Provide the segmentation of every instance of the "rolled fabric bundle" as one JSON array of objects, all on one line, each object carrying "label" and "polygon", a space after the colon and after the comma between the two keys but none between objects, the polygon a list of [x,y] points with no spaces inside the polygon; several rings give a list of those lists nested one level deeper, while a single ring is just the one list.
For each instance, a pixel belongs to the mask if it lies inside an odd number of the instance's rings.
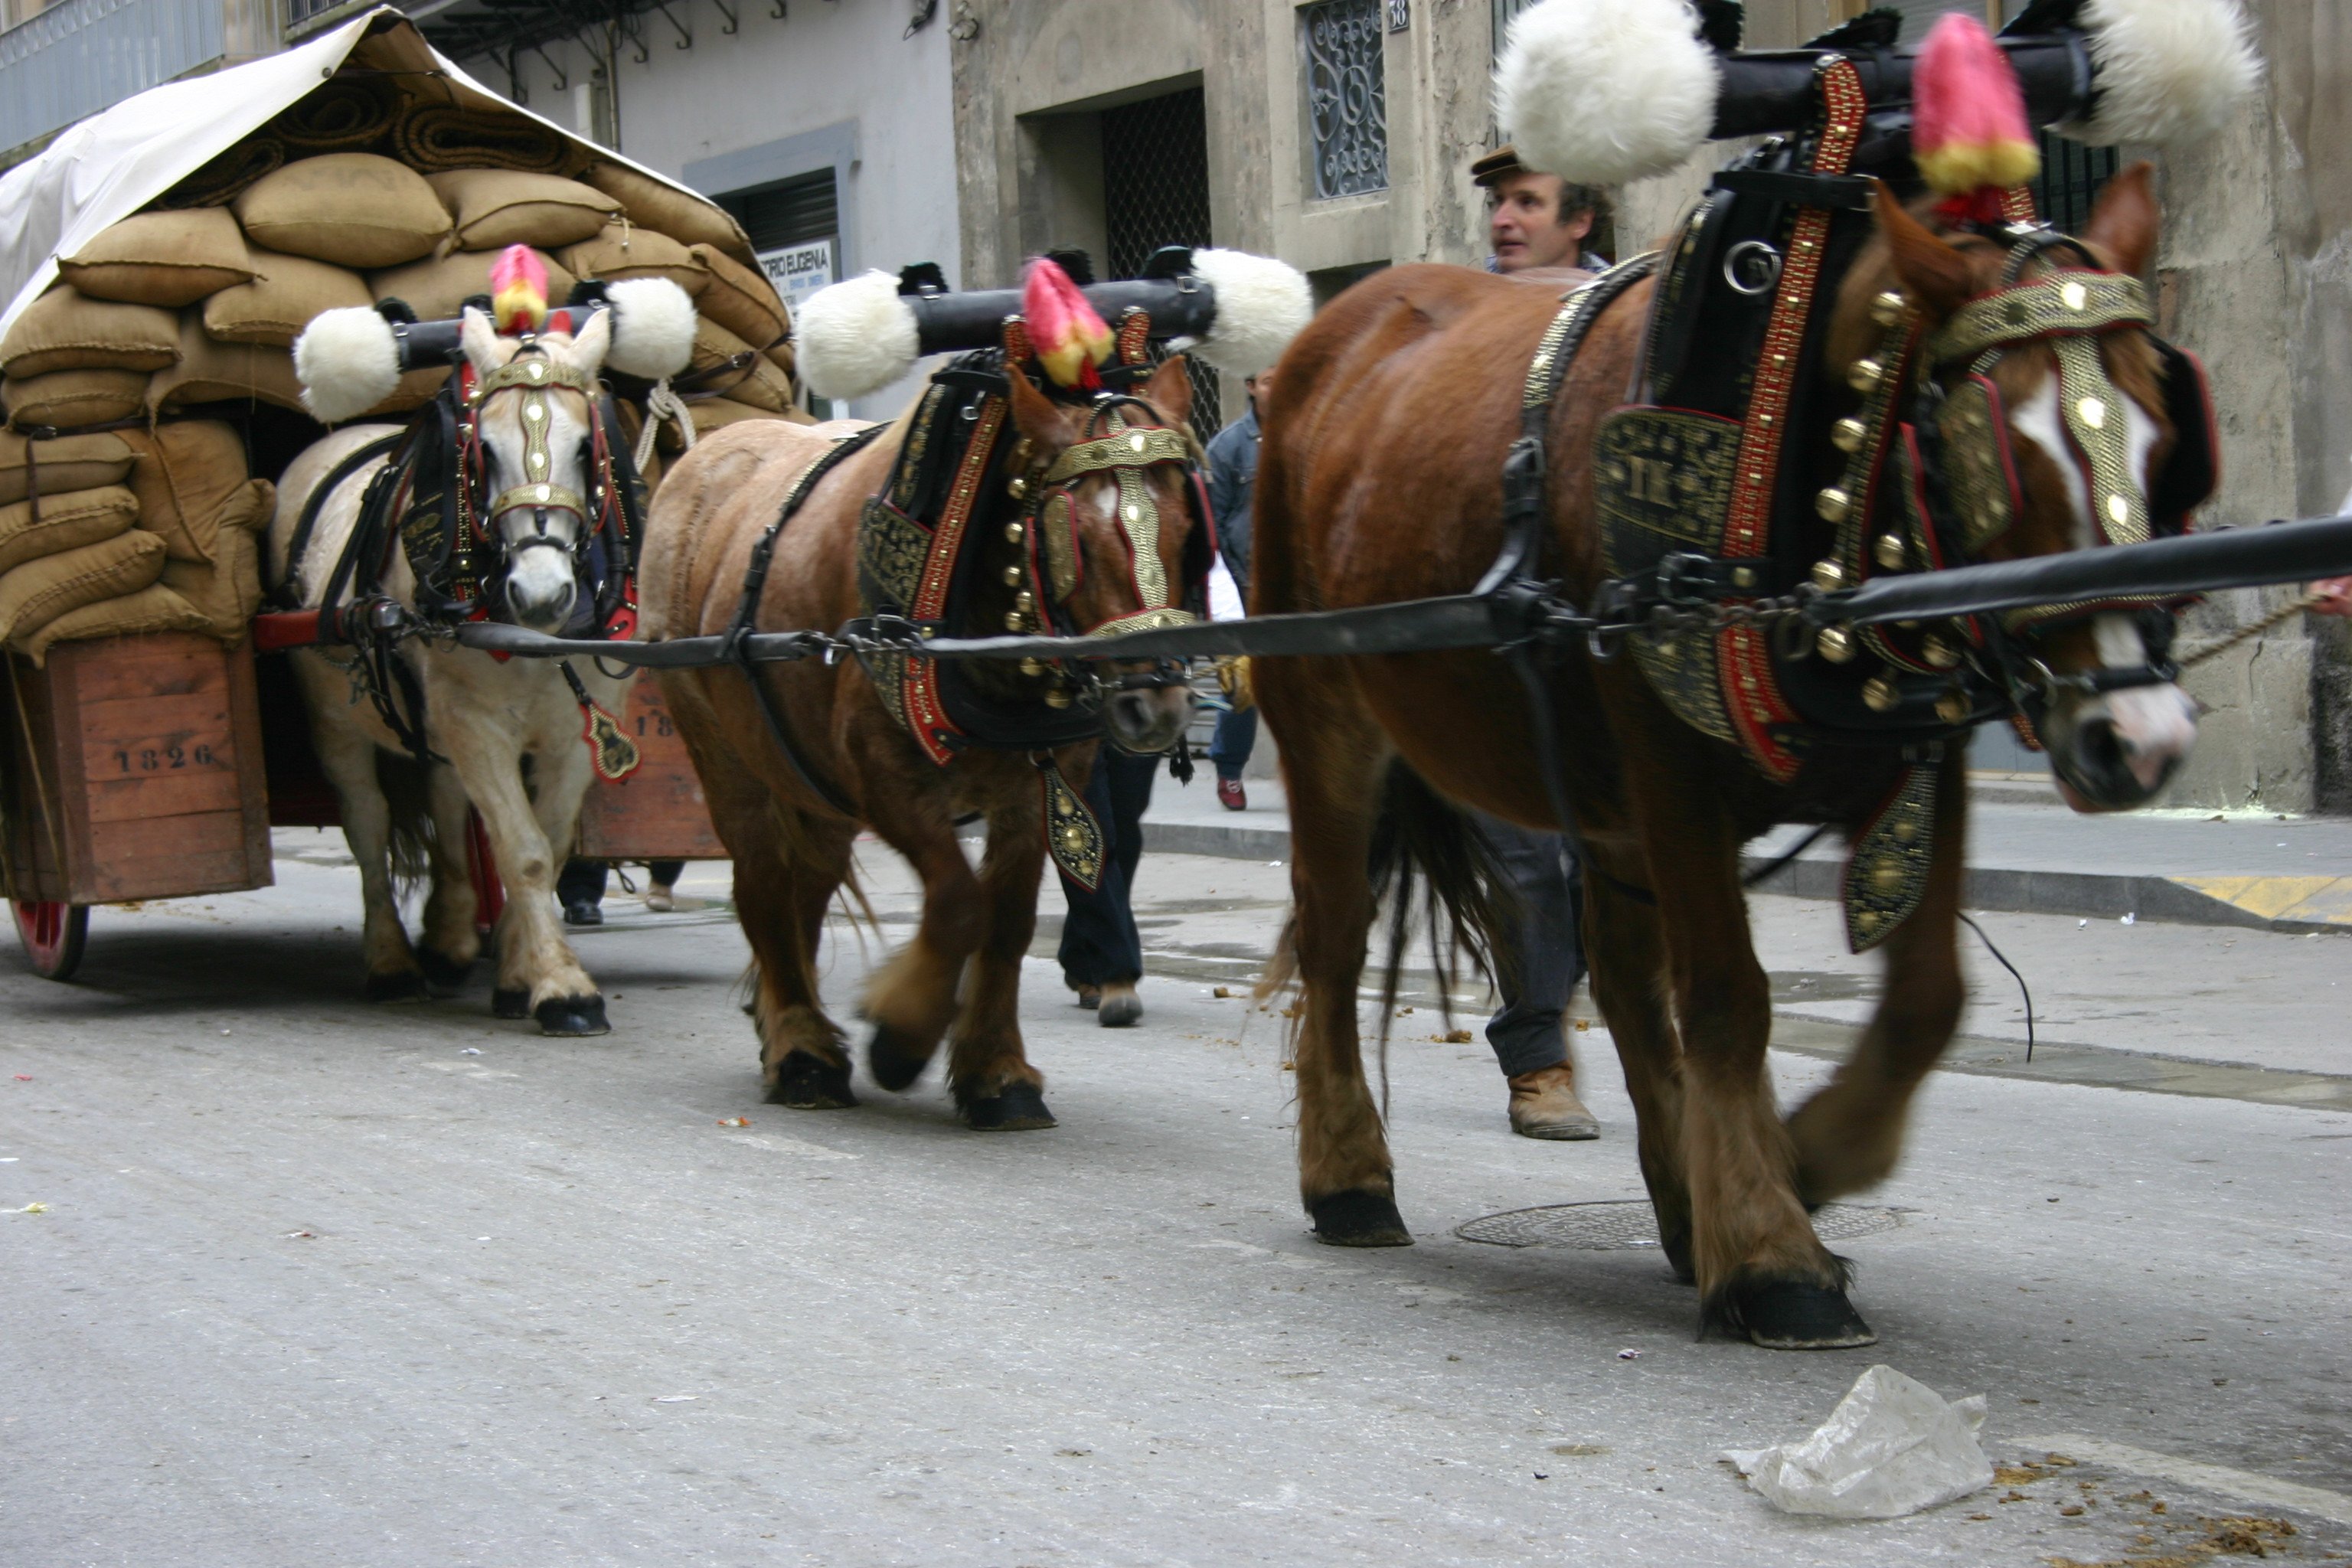
[{"label": "rolled fabric bundle", "polygon": [[138,590],[66,612],[37,629],[20,634],[10,646],[30,658],[37,668],[44,666],[47,650],[56,644],[159,632],[212,630],[212,625],[205,614],[159,582]]},{"label": "rolled fabric bundle", "polygon": [[0,507],[26,500],[37,481],[42,495],[98,489],[124,484],[132,473],[139,455],[121,434],[111,432],[68,436],[41,439],[0,431]]},{"label": "rolled fabric bundle", "polygon": [[[12,378],[0,384],[0,400],[5,403],[11,429],[21,431],[47,427],[65,431],[107,425],[138,415],[145,405],[151,383],[145,373],[114,369],[62,370],[27,378]],[[180,366],[163,374],[173,376]]]},{"label": "rolled fabric bundle", "polygon": [[0,637],[14,638],[33,633],[70,611],[136,592],[160,581],[165,560],[164,544],[152,536],[131,530],[108,540],[32,560],[0,576]]},{"label": "rolled fabric bundle", "polygon": [[220,153],[165,192],[153,205],[154,208],[170,210],[225,205],[287,162],[285,146],[274,137],[256,134]]},{"label": "rolled fabric bundle", "polygon": [[566,175],[577,173],[588,161],[554,132],[515,115],[463,109],[457,106],[413,104],[397,121],[394,137],[394,154],[413,168],[429,172],[472,168],[494,168]]},{"label": "rolled fabric bundle", "polygon": [[315,89],[268,123],[268,132],[299,153],[372,150],[391,132],[399,115],[401,97],[384,78],[338,76]]},{"label": "rolled fabric bundle", "polygon": [[138,517],[138,499],[127,487],[112,486],[94,489],[44,495],[37,501],[28,499],[0,508],[0,574],[41,557],[110,540],[131,530]]}]

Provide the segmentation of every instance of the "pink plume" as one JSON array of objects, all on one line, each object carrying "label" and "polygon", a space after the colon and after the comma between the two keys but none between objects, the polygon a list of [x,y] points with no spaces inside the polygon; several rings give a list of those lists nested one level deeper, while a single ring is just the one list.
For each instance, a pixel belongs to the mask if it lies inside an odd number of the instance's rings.
[{"label": "pink plume", "polygon": [[1958,199],[2023,184],[2039,172],[2039,153],[2027,120],[2021,88],[2007,57],[1975,16],[1957,11],[1939,18],[1921,48],[1914,70],[1914,155],[1924,177],[1937,195]]},{"label": "pink plume", "polygon": [[1109,329],[1060,265],[1049,258],[1040,258],[1030,262],[1024,280],[1024,314],[1031,342],[1049,376],[1060,386],[1091,389],[1100,384],[1096,364],[1108,353],[1114,341]]},{"label": "pink plume", "polygon": [[509,335],[540,331],[548,314],[549,277],[544,264],[532,247],[515,244],[503,250],[490,269],[494,321],[499,332]]}]

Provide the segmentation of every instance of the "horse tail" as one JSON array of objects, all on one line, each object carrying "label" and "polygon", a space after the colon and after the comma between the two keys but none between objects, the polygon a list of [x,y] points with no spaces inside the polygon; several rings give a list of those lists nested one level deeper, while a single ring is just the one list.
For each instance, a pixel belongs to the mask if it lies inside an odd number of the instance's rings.
[{"label": "horse tail", "polygon": [[1374,899],[1385,908],[1388,941],[1381,977],[1382,1016],[1380,1032],[1384,1083],[1386,1049],[1405,956],[1416,919],[1425,926],[1442,1015],[1450,1026],[1452,994],[1465,958],[1475,974],[1492,982],[1514,958],[1520,902],[1496,856],[1465,809],[1443,796],[1400,757],[1391,762],[1370,846],[1368,873]]},{"label": "horse tail", "polygon": [[388,858],[396,898],[403,899],[427,880],[435,841],[427,767],[410,755],[379,749],[376,753],[377,780],[389,809]]}]

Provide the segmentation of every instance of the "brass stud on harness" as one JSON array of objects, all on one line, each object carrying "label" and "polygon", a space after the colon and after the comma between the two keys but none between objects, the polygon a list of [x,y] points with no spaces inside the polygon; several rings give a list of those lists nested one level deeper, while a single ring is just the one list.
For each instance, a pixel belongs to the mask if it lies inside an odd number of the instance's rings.
[{"label": "brass stud on harness", "polygon": [[1847,417],[1835,422],[1832,431],[1832,441],[1838,450],[1849,454],[1858,451],[1868,438],[1868,426],[1860,418]]},{"label": "brass stud on harness", "polygon": [[1810,577],[1816,587],[1824,592],[1833,592],[1844,586],[1846,574],[1841,563],[1833,558],[1823,558],[1813,564]]},{"label": "brass stud on harness", "polygon": [[1847,491],[1838,487],[1831,486],[1819,490],[1816,500],[1816,513],[1826,521],[1839,523],[1844,521],[1852,510],[1852,498]]},{"label": "brass stud on harness", "polygon": [[1045,692],[1045,700],[1049,708],[1063,709],[1068,707],[1072,700],[1071,695],[1066,689],[1055,688]]},{"label": "brass stud on harness", "polygon": [[2084,285],[2077,281],[2069,281],[2060,286],[2059,296],[2062,303],[2070,310],[2080,311],[2085,307],[2087,292]]},{"label": "brass stud on harness", "polygon": [[1875,295],[1869,310],[1874,322],[1883,327],[1892,327],[1902,319],[1906,308],[1905,297],[1897,290],[1885,290]]},{"label": "brass stud on harness", "polygon": [[1003,580],[1005,585],[1018,587],[1023,582],[1025,574],[1023,567],[1016,564],[1005,566],[1003,573]]},{"label": "brass stud on harness", "polygon": [[1874,560],[1884,569],[1895,572],[1902,569],[1907,564],[1908,553],[1906,542],[1899,534],[1890,532],[1878,537],[1874,545]]},{"label": "brass stud on harness", "polygon": [[1866,394],[1875,388],[1885,374],[1885,365],[1878,359],[1866,357],[1857,361],[1849,372],[1849,384],[1856,392]]},{"label": "brass stud on harness", "polygon": [[1025,537],[1025,528],[1022,521],[1016,520],[1008,522],[1004,529],[1004,537],[1009,543],[1020,544]]},{"label": "brass stud on harness", "polygon": [[1937,668],[1951,668],[1959,662],[1959,652],[1954,646],[1943,638],[1930,635],[1922,639],[1921,655],[1925,662]]},{"label": "brass stud on harness", "polygon": [[1024,499],[1028,492],[1029,487],[1026,479],[1017,475],[1008,481],[1007,493],[1013,500],[1019,500]]},{"label": "brass stud on harness", "polygon": [[1027,630],[1026,618],[1019,610],[1008,612],[1004,619],[1004,624],[1008,631],[1018,633]]},{"label": "brass stud on harness", "polygon": [[1970,704],[1963,692],[1955,689],[1947,691],[1937,699],[1936,710],[1938,718],[1948,724],[1958,725],[1966,721],[1970,712]]},{"label": "brass stud on harness", "polygon": [[1836,664],[1845,664],[1854,657],[1855,648],[1852,633],[1843,626],[1824,626],[1816,636],[1816,649],[1825,660]]},{"label": "brass stud on harness", "polygon": [[2105,402],[2096,396],[2086,396],[2078,401],[2077,411],[2084,425],[2093,431],[2103,430],[2106,413]]},{"label": "brass stud on harness", "polygon": [[1043,662],[1034,658],[1024,658],[1020,662],[1019,670],[1024,676],[1034,678],[1044,674],[1046,668]]},{"label": "brass stud on harness", "polygon": [[1025,614],[1034,607],[1034,596],[1030,591],[1024,589],[1015,595],[1015,609]]},{"label": "brass stud on harness", "polygon": [[1861,693],[1864,703],[1874,712],[1885,712],[1895,707],[1901,699],[1895,684],[1885,676],[1874,676],[1864,684]]}]

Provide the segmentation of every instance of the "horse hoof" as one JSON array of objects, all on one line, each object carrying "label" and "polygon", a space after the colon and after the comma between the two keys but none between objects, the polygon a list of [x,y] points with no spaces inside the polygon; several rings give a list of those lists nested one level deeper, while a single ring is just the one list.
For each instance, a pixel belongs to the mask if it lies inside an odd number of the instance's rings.
[{"label": "horse hoof", "polygon": [[1314,1223],[1316,1239],[1328,1245],[1363,1247],[1412,1245],[1412,1238],[1391,1196],[1358,1189],[1339,1191],[1308,1202],[1307,1207]]},{"label": "horse hoof", "polygon": [[463,989],[475,967],[473,960],[461,963],[427,946],[418,949],[416,955],[427,987],[434,994],[439,995],[454,994]]},{"label": "horse hoof", "polygon": [[592,994],[584,997],[556,997],[541,1003],[532,1011],[543,1036],[572,1037],[601,1036],[610,1032],[602,995]]},{"label": "horse hoof", "polygon": [[1802,1280],[1771,1279],[1738,1281],[1722,1290],[1703,1317],[1702,1329],[1719,1326],[1764,1348],[1781,1350],[1826,1350],[1855,1348],[1874,1344],[1878,1337],[1850,1302],[1843,1289]]},{"label": "horse hoof", "polygon": [[765,1095],[767,1102],[794,1109],[824,1110],[853,1108],[859,1104],[851,1088],[850,1068],[846,1061],[831,1061],[807,1051],[790,1051],[779,1065],[776,1079]]},{"label": "horse hoof", "polygon": [[1007,1082],[999,1095],[984,1098],[958,1096],[960,1113],[966,1126],[974,1131],[1020,1131],[1050,1129],[1058,1124],[1047,1107],[1038,1086],[1018,1079]]},{"label": "horse hoof", "polygon": [[1131,992],[1105,995],[1097,1009],[1099,1026],[1106,1027],[1130,1027],[1141,1018],[1144,1009],[1139,998]]},{"label": "horse hoof", "polygon": [[494,989],[491,1006],[494,1018],[518,1020],[530,1018],[532,1015],[528,988],[509,988],[501,986]]},{"label": "horse hoof", "polygon": [[917,1081],[929,1059],[930,1052],[921,1047],[911,1035],[877,1020],[868,1044],[868,1068],[878,1086],[892,1092],[904,1091]]},{"label": "horse hoof", "polygon": [[368,974],[364,984],[364,999],[371,1004],[393,1004],[425,1000],[428,995],[425,975],[412,970]]}]

